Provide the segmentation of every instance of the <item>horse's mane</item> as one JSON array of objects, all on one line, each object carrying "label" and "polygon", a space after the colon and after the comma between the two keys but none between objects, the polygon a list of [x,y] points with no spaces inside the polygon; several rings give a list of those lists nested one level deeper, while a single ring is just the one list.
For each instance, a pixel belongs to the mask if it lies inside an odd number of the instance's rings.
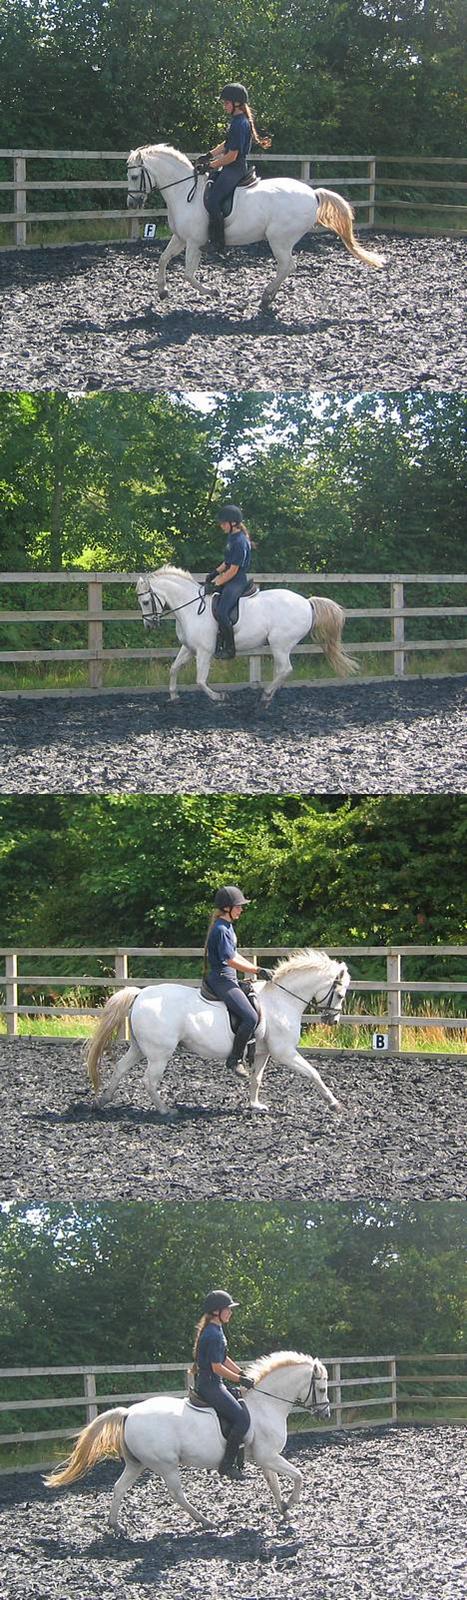
[{"label": "horse's mane", "polygon": [[173,575],[178,576],[192,582],[195,581],[190,573],[173,564],[166,563],[157,570],[157,575]]},{"label": "horse's mane", "polygon": [[314,968],[325,971],[334,969],[335,963],[324,951],[317,951],[311,948],[305,948],[292,952],[290,956],[281,961],[274,969],[272,982],[279,982],[286,976],[298,972],[304,968]]},{"label": "horse's mane", "polygon": [[130,154],[128,158],[128,164],[135,163],[138,157],[145,155],[150,157],[159,154],[163,154],[176,157],[179,162],[191,172],[193,169],[193,164],[184,153],[165,143],[141,146],[134,149]]},{"label": "horse's mane", "polygon": [[296,1366],[306,1364],[312,1364],[315,1358],[302,1352],[290,1351],[279,1351],[259,1358],[247,1364],[247,1374],[257,1383],[274,1371],[287,1366]]}]

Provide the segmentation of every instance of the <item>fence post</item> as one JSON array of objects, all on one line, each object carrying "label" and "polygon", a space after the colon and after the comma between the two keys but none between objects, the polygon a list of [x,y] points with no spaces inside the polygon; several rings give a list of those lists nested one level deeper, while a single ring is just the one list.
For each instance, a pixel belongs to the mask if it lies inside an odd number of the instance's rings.
[{"label": "fence post", "polygon": [[[404,650],[405,632],[404,616],[392,617],[392,636],[394,645],[393,666],[394,675],[403,677],[405,673],[405,654]],[[399,581],[393,581],[391,585],[391,609],[404,610],[404,584]]]},{"label": "fence post", "polygon": [[[101,581],[93,578],[88,580],[88,649],[101,651],[103,647],[103,625],[102,620],[97,620],[98,615],[103,611],[103,587]],[[103,661],[98,659],[91,660],[89,662],[89,684],[91,688],[101,688],[103,684]]]},{"label": "fence post", "polygon": [[[27,224],[26,220],[27,208],[27,199],[25,187],[20,187],[14,189],[14,208],[16,215],[16,220],[14,225],[16,246],[20,247],[25,245],[27,241]],[[16,154],[13,159],[13,173],[14,183],[24,186],[26,182],[26,158]]]},{"label": "fence post", "polygon": [[309,183],[310,179],[311,165],[310,160],[303,160],[300,164],[300,180]]},{"label": "fence post", "polygon": [[[122,984],[126,984],[128,980],[128,956],[126,951],[116,952],[114,969],[115,971],[115,978],[122,981]],[[129,1021],[127,1017],[120,1027],[117,1034],[117,1038],[124,1041],[129,1039]]]},{"label": "fence post", "polygon": [[262,684],[262,656],[249,656],[249,679],[250,685]]},{"label": "fence post", "polygon": [[401,991],[393,986],[401,982],[401,959],[400,954],[390,951],[387,956],[387,978],[388,988],[387,995],[388,1029],[389,1045],[391,1052],[400,1053],[402,1032],[401,1025],[396,1019],[401,1009]]},{"label": "fence post", "polygon": [[391,1420],[393,1423],[397,1423],[397,1379],[396,1358],[390,1358],[389,1363],[389,1373],[391,1385]]},{"label": "fence post", "polygon": [[376,158],[370,157],[368,164],[369,187],[368,210],[368,225],[373,228],[375,219],[376,176]]},{"label": "fence post", "polygon": [[17,963],[17,955],[16,951],[7,954],[5,960],[6,987],[5,992],[5,1006],[7,1035],[14,1036],[18,1034],[19,1021],[16,1009],[18,1002]]},{"label": "fence post", "polygon": [[342,1402],[341,1379],[341,1364],[339,1361],[332,1363],[333,1400],[332,1404],[335,1409],[335,1426],[338,1428],[342,1427]]},{"label": "fence post", "polygon": [[96,1378],[94,1373],[86,1373],[84,1376],[84,1391],[86,1403],[86,1424],[92,1421],[98,1416],[98,1409],[96,1401]]}]

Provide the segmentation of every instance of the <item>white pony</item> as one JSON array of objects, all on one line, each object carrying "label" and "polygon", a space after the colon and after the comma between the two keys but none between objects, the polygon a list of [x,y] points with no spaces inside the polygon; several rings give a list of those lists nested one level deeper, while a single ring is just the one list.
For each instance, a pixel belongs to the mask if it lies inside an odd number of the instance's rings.
[{"label": "white pony", "polygon": [[[268,646],[273,656],[273,679],[263,690],[263,699],[267,705],[293,670],[289,653],[311,632],[335,671],[344,677],[358,671],[357,664],[341,645],[346,612],[335,601],[322,597],[306,597],[285,589],[263,590],[239,600],[238,622],[234,626],[235,647],[238,654],[247,654],[252,650]],[[177,698],[178,671],[195,655],[197,685],[214,701],[223,697],[208,686],[208,677],[216,646],[217,626],[212,610],[212,599],[205,596],[204,587],[187,572],[172,565],[165,565],[155,572],[141,576],[135,586],[146,630],[158,625],[166,607],[174,618],[177,636],[181,647],[170,668],[169,687],[171,700]]]},{"label": "white pony", "polygon": [[[125,1018],[130,1015],[131,1044],[123,1057],[118,1060],[100,1103],[108,1105],[117,1087],[132,1067],[145,1058],[147,1065],[144,1081],[152,1101],[160,1112],[167,1110],[158,1090],[167,1064],[178,1045],[183,1045],[197,1057],[209,1061],[224,1060],[232,1048],[233,1034],[227,1009],[223,1001],[205,999],[200,990],[178,983],[164,982],[142,988],[128,987],[116,992],[104,1005],[101,1019],[85,1048],[88,1071],[96,1095],[100,1088],[99,1066],[105,1049],[116,1030],[121,1028]],[[267,1111],[267,1107],[259,1098],[264,1071],[270,1057],[311,1082],[332,1109],[340,1110],[339,1103],[318,1072],[298,1051],[302,1013],[312,1003],[324,1021],[335,1022],[339,1020],[350,979],[347,966],[311,948],[294,953],[276,966],[272,980],[256,982],[255,991],[260,999],[261,1015],[256,1032],[256,1058],[249,1072],[251,1108],[257,1111]]]},{"label": "white pony", "polygon": [[[189,1500],[183,1490],[180,1467],[218,1469],[226,1446],[216,1412],[209,1407],[204,1410],[190,1404],[189,1400],[165,1396],[157,1396],[125,1408],[118,1406],[101,1414],[81,1431],[69,1460],[45,1479],[47,1486],[53,1487],[73,1483],[107,1455],[124,1458],[125,1468],[114,1489],[109,1519],[111,1528],[117,1530],[120,1506],[124,1495],[147,1468],[163,1479],[173,1500],[185,1509],[194,1522],[209,1527],[209,1521]],[[251,1422],[245,1441],[245,1457],[260,1468],[272,1493],[277,1508],[282,1515],[299,1500],[304,1481],[301,1471],[282,1456],[287,1437],[287,1416],[297,1405],[324,1419],[330,1416],[327,1369],[318,1359],[296,1352],[276,1352],[247,1366],[246,1371],[255,1381],[255,1387],[246,1393]],[[287,1504],[281,1498],[279,1476],[292,1481],[292,1493]]]},{"label": "white pony", "polygon": [[[338,234],[351,254],[358,260],[373,267],[381,267],[384,259],[377,253],[363,248],[354,237],[352,206],[339,194],[321,187],[315,191],[306,183],[290,177],[276,177],[258,181],[248,187],[239,186],[235,189],[231,214],[225,221],[226,245],[237,246],[267,239],[277,264],[277,274],[264,289],[261,302],[263,310],[269,307],[286,277],[295,271],[297,263],[292,254],[294,245],[318,222]],[[188,157],[167,144],[140,146],[131,152],[127,160],[128,178],[127,206],[140,208],[154,188],[164,195],[172,236],[160,259],[156,286],[161,298],[167,296],[166,267],[171,258],[185,251],[185,277],[200,292],[201,286],[195,275],[208,237],[208,218],[203,199],[207,177],[198,175]]]}]

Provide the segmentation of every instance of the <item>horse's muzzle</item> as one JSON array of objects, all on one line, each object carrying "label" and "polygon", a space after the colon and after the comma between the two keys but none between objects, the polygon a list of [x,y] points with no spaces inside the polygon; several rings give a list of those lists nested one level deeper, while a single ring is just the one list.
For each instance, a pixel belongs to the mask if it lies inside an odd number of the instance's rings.
[{"label": "horse's muzzle", "polygon": [[128,192],[127,197],[127,208],[141,208],[144,204],[145,197],[144,194]]}]

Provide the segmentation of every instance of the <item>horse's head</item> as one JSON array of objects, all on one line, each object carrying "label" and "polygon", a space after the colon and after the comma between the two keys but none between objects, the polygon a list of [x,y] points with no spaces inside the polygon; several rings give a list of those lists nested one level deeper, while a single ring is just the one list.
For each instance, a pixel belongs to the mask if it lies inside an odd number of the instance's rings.
[{"label": "horse's head", "polygon": [[350,981],[350,974],[345,963],[333,963],[335,971],[330,985],[329,980],[329,974],[323,975],[322,983],[317,990],[315,996],[316,1009],[320,1012],[320,1020],[327,1024],[335,1024],[339,1022]]},{"label": "horse's head", "polygon": [[128,183],[127,206],[140,209],[144,204],[153,187],[153,183],[148,170],[144,163],[142,148],[138,148],[130,153],[127,162],[127,179]]},{"label": "horse's head", "polygon": [[141,609],[143,621],[145,629],[155,628],[159,623],[161,618],[164,603],[161,598],[153,592],[148,575],[143,575],[137,579],[136,589],[138,601]]},{"label": "horse's head", "polygon": [[316,1357],[313,1363],[312,1377],[311,1400],[317,1416],[320,1419],[328,1419],[330,1415],[331,1409],[328,1394],[328,1373],[326,1368],[322,1362]]}]

